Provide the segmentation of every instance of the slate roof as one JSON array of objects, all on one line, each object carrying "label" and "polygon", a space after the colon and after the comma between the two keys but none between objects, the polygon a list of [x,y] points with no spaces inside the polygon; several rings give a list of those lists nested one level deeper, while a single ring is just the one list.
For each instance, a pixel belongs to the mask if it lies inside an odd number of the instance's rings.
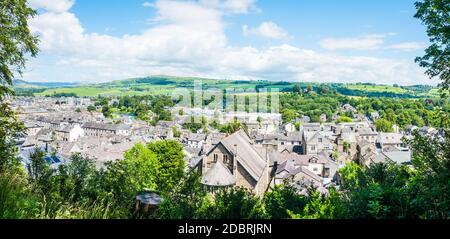
[{"label": "slate roof", "polygon": [[[253,178],[258,182],[262,175],[266,166],[266,161],[256,150],[253,145],[253,142],[243,130],[240,130],[222,140],[218,143],[221,144],[232,154],[237,156],[237,160],[242,166],[251,176]],[[214,148],[210,149],[213,150]]]},{"label": "slate roof", "polygon": [[99,129],[101,130],[116,131],[118,127],[118,125],[114,124],[97,123],[95,122],[87,122],[82,125],[82,128]]},{"label": "slate roof", "polygon": [[321,129],[321,124],[319,123],[305,123],[301,125],[301,128],[305,131],[320,131]]},{"label": "slate roof", "polygon": [[132,126],[123,124],[119,124],[121,125],[117,125],[116,129],[119,130],[131,130],[132,128]]},{"label": "slate roof", "polygon": [[70,133],[70,132],[74,127],[70,125],[66,125],[68,126],[63,126],[59,129],[55,131],[59,131],[58,132]]},{"label": "slate roof", "polygon": [[287,141],[301,141],[302,139],[302,132],[298,131],[294,131],[296,132],[291,132],[287,133],[286,140]]},{"label": "slate roof", "polygon": [[22,147],[27,147],[34,146],[38,144],[38,140],[34,137],[27,137],[24,142],[23,141]]},{"label": "slate roof", "polygon": [[371,145],[371,143],[370,143],[366,140],[362,139],[364,140],[359,140],[357,143],[357,145],[361,148],[365,147],[366,146]]},{"label": "slate roof", "polygon": [[44,126],[42,126],[37,122],[25,122],[24,125],[26,128],[41,128]]},{"label": "slate roof", "polygon": [[215,145],[219,143],[220,141],[221,140],[226,137],[226,134],[224,133],[209,133],[207,137],[209,141],[212,145]]},{"label": "slate roof", "polygon": [[402,142],[401,138],[402,140],[403,135],[396,133],[390,133],[380,132],[378,136],[377,142],[384,144],[401,144]]},{"label": "slate roof", "polygon": [[36,119],[36,120],[40,122],[43,122],[53,124],[58,124],[62,122],[61,119],[51,118],[46,117],[42,116],[41,116]]},{"label": "slate roof", "polygon": [[306,166],[313,161],[317,161],[315,163],[323,164],[328,165],[332,165],[336,167],[339,165],[324,154],[312,155],[301,155],[293,153],[294,154],[281,154],[280,157],[280,165],[278,165],[276,173],[277,174],[285,170],[289,172],[291,172],[296,168],[302,166]]},{"label": "slate roof", "polygon": [[173,131],[172,130],[171,128],[166,128],[158,126],[150,128],[149,133],[150,134],[154,136],[162,136],[167,137],[169,135],[169,131]]},{"label": "slate roof", "polygon": [[340,136],[341,139],[349,143],[355,143],[357,142],[356,135],[355,133],[351,132],[342,132]]},{"label": "slate roof", "polygon": [[189,133],[188,138],[189,141],[199,142],[205,140],[206,136],[206,134],[205,134]]},{"label": "slate roof", "polygon": [[295,153],[300,154],[302,151],[302,147],[299,145],[280,145],[279,147],[279,151],[282,152]]},{"label": "slate roof", "polygon": [[398,164],[405,164],[411,162],[411,151],[407,150],[408,151],[399,150],[397,151],[383,152],[384,155],[389,159]]},{"label": "slate roof", "polygon": [[332,134],[332,132],[326,131],[315,131],[311,132],[305,131],[304,134],[306,143],[308,143],[312,141],[312,140],[321,136],[324,140],[321,144],[328,144],[333,143],[330,138],[330,137],[334,136]]},{"label": "slate roof", "polygon": [[63,155],[65,156],[69,156],[73,153],[70,151],[76,147],[76,143],[74,142],[58,141],[58,152]]},{"label": "slate roof", "polygon": [[236,182],[235,176],[233,176],[229,169],[219,161],[217,161],[202,177],[201,182],[202,184],[210,186],[230,186],[235,184]]},{"label": "slate roof", "polygon": [[158,122],[156,125],[162,127],[170,127],[174,125],[176,123],[173,121],[161,121],[163,120],[159,121]]},{"label": "slate roof", "polygon": [[374,131],[370,128],[360,128],[362,129],[357,129],[357,132],[361,135],[374,135],[374,136],[378,135],[378,133]]},{"label": "slate roof", "polygon": [[[307,163],[306,165],[300,164],[294,159],[286,160],[282,165],[281,164],[277,170],[276,174],[278,174],[278,178],[280,178],[285,179],[296,175],[300,173],[303,173],[309,176],[313,180],[318,182],[322,182],[322,178],[309,170],[307,167]],[[286,172],[287,173],[282,173],[282,172]]]},{"label": "slate roof", "polygon": [[188,147],[184,147],[184,150],[188,151],[186,152],[192,155],[193,156],[199,156],[201,151],[201,149],[197,148]]}]

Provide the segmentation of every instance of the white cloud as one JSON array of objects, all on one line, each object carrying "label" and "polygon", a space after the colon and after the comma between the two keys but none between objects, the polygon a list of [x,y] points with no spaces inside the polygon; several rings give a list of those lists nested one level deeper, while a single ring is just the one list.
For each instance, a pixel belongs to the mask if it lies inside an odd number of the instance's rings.
[{"label": "white cloud", "polygon": [[375,34],[371,35],[366,35],[358,37],[350,38],[326,38],[320,41],[320,45],[325,49],[330,50],[340,50],[344,49],[346,50],[350,49],[363,50],[369,50],[376,49],[382,46],[385,40],[386,35],[380,34]]},{"label": "white cloud", "polygon": [[223,10],[229,12],[237,14],[248,13],[253,11],[257,12],[261,11],[255,6],[256,0],[199,0],[199,3],[205,6]]},{"label": "white cloud", "polygon": [[250,28],[246,25],[245,24],[242,28],[244,35],[248,36],[249,35],[253,35],[263,37],[280,40],[289,38],[289,34],[282,28],[280,27],[276,24],[272,22],[262,22],[258,27],[254,28]]},{"label": "white cloud", "polygon": [[157,9],[156,26],[147,30],[141,35],[126,35],[120,38],[102,34],[86,34],[79,21],[73,13],[66,12],[60,13],[46,12],[36,17],[30,21],[30,26],[33,32],[37,32],[41,38],[41,49],[62,55],[72,54],[81,57],[86,57],[124,59],[124,58],[166,60],[172,59],[181,60],[188,60],[192,57],[202,57],[204,53],[211,54],[211,48],[224,47],[226,43],[220,12],[189,2],[159,1],[154,5]]},{"label": "white cloud", "polygon": [[388,33],[386,34],[379,34],[365,35],[357,37],[351,38],[326,38],[320,41],[321,47],[328,50],[370,50],[389,49],[393,49],[405,51],[409,51],[416,50],[424,48],[424,44],[416,42],[406,42],[390,45],[386,45],[385,41],[388,36],[397,35],[394,33]]},{"label": "white cloud", "polygon": [[154,4],[149,2],[145,2],[141,5],[144,7],[154,7]]},{"label": "white cloud", "polygon": [[[48,11],[30,20],[31,30],[41,36],[42,55],[51,55],[52,59],[45,63],[36,59],[31,62],[31,71],[26,74],[31,79],[52,79],[60,81],[86,81],[90,82],[107,81],[133,77],[139,77],[158,74],[185,76],[196,76],[233,79],[257,79],[335,82],[358,82],[416,84],[420,82],[429,82],[418,66],[413,62],[378,58],[341,56],[327,53],[320,53],[286,44],[262,49],[251,47],[234,47],[230,45],[225,34],[224,16],[228,10],[222,10],[216,6],[210,6],[200,2],[188,2],[159,0],[152,5],[156,10],[156,16],[153,20],[154,24],[142,33],[120,37],[97,33],[86,33],[76,15],[67,11],[62,12]],[[267,37],[279,38],[288,34],[275,33],[266,30],[275,28],[259,26]],[[212,3],[225,3],[225,1],[213,1]],[[242,9],[236,6],[235,11]],[[369,47],[378,44],[370,43]]]},{"label": "white cloud", "polygon": [[390,84],[395,83],[407,85],[410,84],[417,84],[417,82],[435,83],[428,80],[423,73],[422,69],[413,62],[369,57],[347,57],[336,55],[318,53],[314,51],[297,48],[289,45],[282,45],[277,47],[273,47],[263,50],[252,48],[237,49],[227,53],[221,64],[227,66],[231,74],[241,74],[245,71],[245,76],[255,79],[291,79],[299,81],[332,82],[346,82],[350,83],[363,82],[367,82],[383,84]]},{"label": "white cloud", "polygon": [[39,9],[44,9],[48,11],[57,12],[63,12],[67,11],[72,7],[75,2],[75,0],[28,0],[28,2],[32,8]]},{"label": "white cloud", "polygon": [[425,48],[425,44],[417,42],[406,42],[402,43],[396,44],[389,46],[390,49],[394,49],[408,51],[424,49]]},{"label": "white cloud", "polygon": [[76,52],[81,48],[84,38],[83,34],[84,30],[80,24],[79,20],[73,13],[65,12],[60,13],[50,12],[43,13],[30,20],[30,30],[38,33],[40,37],[40,46],[41,50],[58,50]]}]

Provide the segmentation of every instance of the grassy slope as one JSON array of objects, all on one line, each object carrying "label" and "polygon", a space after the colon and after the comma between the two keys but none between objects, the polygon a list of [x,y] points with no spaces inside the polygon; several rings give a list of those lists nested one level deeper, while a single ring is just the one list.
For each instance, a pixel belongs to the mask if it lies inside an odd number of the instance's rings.
[{"label": "grassy slope", "polygon": [[350,84],[346,84],[346,87],[353,90],[360,90],[368,92],[385,92],[400,93],[398,94],[405,93],[412,93],[411,91],[398,87],[391,86],[385,85],[362,85]]},{"label": "grassy slope", "polygon": [[[257,81],[240,81],[222,80],[204,79],[188,77],[181,77],[153,76],[155,77],[131,79],[98,84],[73,87],[54,88],[48,89],[43,92],[35,94],[40,96],[51,95],[55,93],[74,93],[82,97],[86,96],[109,95],[133,95],[156,94],[170,94],[176,88],[188,88],[192,89],[194,80],[201,80],[204,88],[209,89],[215,88],[222,89],[252,90],[256,88],[277,88],[281,91],[290,91],[295,83],[281,82]],[[398,94],[415,94],[413,90],[398,87],[382,85],[343,84],[342,86],[352,90],[357,90],[367,92],[382,92]],[[416,94],[424,97],[437,95],[435,89],[432,89],[427,92]],[[317,86],[317,83],[300,83],[303,89],[308,85]]]}]

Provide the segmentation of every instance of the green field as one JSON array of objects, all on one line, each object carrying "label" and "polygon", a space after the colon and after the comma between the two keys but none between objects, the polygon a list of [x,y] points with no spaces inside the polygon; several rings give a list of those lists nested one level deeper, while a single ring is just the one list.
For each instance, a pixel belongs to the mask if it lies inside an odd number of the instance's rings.
[{"label": "green field", "polygon": [[73,93],[80,97],[94,97],[99,95],[106,96],[113,96],[134,95],[157,94],[168,94],[172,92],[170,88],[156,87],[148,87],[148,89],[144,91],[138,91],[134,90],[124,87],[115,87],[107,88],[103,87],[99,87],[79,86],[81,87],[60,88],[52,89],[48,89],[44,91],[39,93],[35,93],[36,96],[44,96],[57,94],[62,93]]},{"label": "green field", "polygon": [[[45,88],[41,91],[33,94],[37,96],[49,96],[62,93],[73,93],[81,97],[94,97],[99,95],[106,96],[140,95],[157,94],[171,94],[175,88],[186,88],[190,90],[194,88],[194,81],[201,81],[204,89],[221,89],[219,90],[231,89],[249,91],[264,88],[268,89],[275,88],[282,92],[290,92],[297,83],[303,90],[308,87],[312,87],[314,91],[319,92],[322,87],[326,86],[331,90],[341,94],[356,97],[388,97],[411,98],[418,98],[437,97],[438,93],[436,88],[429,86],[418,86],[404,87],[385,85],[363,84],[341,84],[337,83],[325,84],[301,82],[302,83],[284,82],[262,81],[243,81],[221,80],[186,77],[152,76],[152,77],[129,79],[97,84],[73,86],[74,87],[63,87]],[[29,89],[33,85],[21,83]]]},{"label": "green field", "polygon": [[391,86],[385,85],[365,85],[349,84],[345,84],[346,87],[353,90],[359,90],[369,92],[382,92],[401,93],[399,94],[406,93],[413,93],[412,91],[408,90],[398,87]]}]

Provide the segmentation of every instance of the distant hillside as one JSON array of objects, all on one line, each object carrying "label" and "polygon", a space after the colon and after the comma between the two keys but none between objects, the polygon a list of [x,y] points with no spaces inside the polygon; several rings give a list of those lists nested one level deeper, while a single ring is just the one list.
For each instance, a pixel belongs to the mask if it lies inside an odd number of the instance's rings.
[{"label": "distant hillside", "polygon": [[266,81],[222,80],[188,77],[156,76],[147,77],[120,80],[104,83],[84,85],[78,85],[74,83],[26,83],[43,88],[47,88],[33,94],[44,96],[57,94],[72,93],[82,97],[86,96],[89,97],[101,95],[108,95],[112,96],[127,95],[166,94],[170,94],[175,88],[187,88],[192,89],[195,80],[202,81],[202,85],[204,89],[232,89],[241,90],[266,88],[267,89],[275,88],[282,92],[291,92],[296,84],[304,90],[310,87],[317,92],[335,92],[344,95],[350,96],[373,97],[419,98],[432,97],[438,96],[435,88],[431,86],[424,86],[420,85],[414,86],[398,86],[380,85],[365,83],[348,84],[336,83],[317,83],[299,82],[301,83],[278,81]]},{"label": "distant hillside", "polygon": [[14,80],[13,83],[14,87],[17,88],[52,88],[71,87],[78,86],[79,84],[80,83],[62,82],[30,82],[22,80]]}]

